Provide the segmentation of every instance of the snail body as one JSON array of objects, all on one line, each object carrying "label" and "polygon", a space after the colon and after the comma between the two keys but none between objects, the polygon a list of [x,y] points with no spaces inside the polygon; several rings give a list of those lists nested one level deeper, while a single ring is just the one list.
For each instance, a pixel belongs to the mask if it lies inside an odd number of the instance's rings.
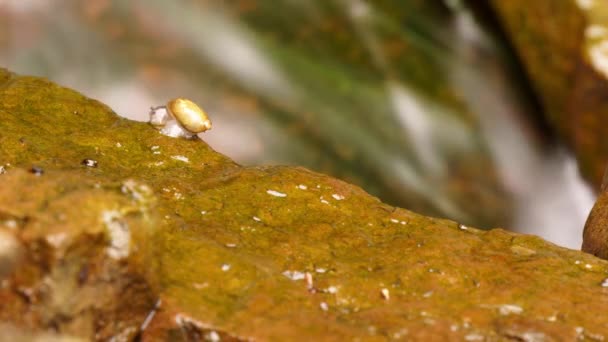
[{"label": "snail body", "polygon": [[169,101],[165,106],[152,107],[150,111],[150,124],[160,129],[160,133],[169,136],[173,137],[194,138],[196,134],[204,132],[212,128],[212,124],[205,111],[192,101],[184,98],[177,98]]}]

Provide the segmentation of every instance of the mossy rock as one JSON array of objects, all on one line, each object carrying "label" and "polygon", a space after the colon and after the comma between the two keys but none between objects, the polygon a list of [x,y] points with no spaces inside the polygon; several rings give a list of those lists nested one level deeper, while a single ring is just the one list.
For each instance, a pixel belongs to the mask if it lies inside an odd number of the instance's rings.
[{"label": "mossy rock", "polygon": [[[499,229],[483,231],[386,205],[353,185],[297,167],[242,167],[212,150],[204,141],[168,138],[149,125],[120,118],[102,104],[40,78],[15,76],[0,70],[0,96],[0,198],[0,319],[10,326],[11,337],[19,330],[88,339],[154,340],[309,340],[392,339],[419,340],[604,339],[608,334],[608,320],[603,313],[608,304],[603,285],[608,274],[608,263],[593,256],[555,246],[536,237],[515,234]],[[81,164],[84,158],[97,161],[96,168]]]},{"label": "mossy rock", "polygon": [[521,0],[504,1],[494,0],[490,2],[497,13],[525,67],[549,119],[560,135],[575,151],[583,175],[597,187],[599,187],[608,157],[608,59],[608,3],[604,1],[552,0],[525,1]]}]

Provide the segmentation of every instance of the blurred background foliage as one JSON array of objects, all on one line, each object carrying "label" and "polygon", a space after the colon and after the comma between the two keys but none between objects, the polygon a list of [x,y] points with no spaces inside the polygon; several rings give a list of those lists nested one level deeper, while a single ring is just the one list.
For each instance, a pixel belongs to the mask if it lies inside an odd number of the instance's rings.
[{"label": "blurred background foliage", "polygon": [[178,96],[189,97],[204,107],[214,122],[214,129],[201,137],[216,149],[245,165],[272,164],[293,164],[330,174],[356,184],[389,203],[432,216],[446,217],[481,228],[500,227],[537,234],[566,246],[578,248],[583,224],[594,197],[581,180],[572,157],[556,143],[543,121],[540,109],[491,12],[479,1],[471,8],[459,1],[387,0],[233,0],[132,1],[112,0],[62,1],[0,0],[0,65],[19,73],[43,76],[78,90],[111,106],[118,114],[136,120],[147,120],[148,108]]}]

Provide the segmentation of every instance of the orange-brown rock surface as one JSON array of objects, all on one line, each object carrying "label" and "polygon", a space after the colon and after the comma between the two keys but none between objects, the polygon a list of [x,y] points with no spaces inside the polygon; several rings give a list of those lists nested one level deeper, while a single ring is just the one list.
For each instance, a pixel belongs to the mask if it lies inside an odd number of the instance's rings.
[{"label": "orange-brown rock surface", "polygon": [[[584,253],[561,248],[535,237],[515,234],[500,230],[482,231],[450,221],[426,217],[387,205],[350,184],[297,167],[241,167],[200,141],[165,137],[149,125],[119,118],[106,106],[40,78],[15,76],[0,68],[0,260],[0,318],[3,337],[56,334],[88,340],[286,340],[462,340],[602,340],[608,336],[608,319],[603,313],[608,305],[604,285],[608,276],[608,262]],[[83,165],[85,158],[97,161],[96,167]]]}]

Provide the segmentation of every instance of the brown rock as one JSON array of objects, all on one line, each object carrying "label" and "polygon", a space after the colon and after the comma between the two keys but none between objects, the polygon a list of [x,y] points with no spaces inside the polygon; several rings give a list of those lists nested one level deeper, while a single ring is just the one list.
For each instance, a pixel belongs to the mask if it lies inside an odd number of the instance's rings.
[{"label": "brown rock", "polygon": [[[39,78],[10,76],[0,69],[0,98],[0,163],[6,170],[0,177],[0,320],[9,323],[12,337],[28,332],[97,340],[249,340],[412,340],[605,339],[608,333],[607,319],[601,314],[608,305],[604,292],[608,263],[585,253],[558,247],[535,237],[514,234],[498,229],[485,232],[450,221],[426,217],[382,203],[359,188],[330,177],[294,167],[240,167],[199,140],[174,139],[160,135],[152,126],[119,118],[105,106]],[[97,161],[96,169],[80,165],[85,158]],[[29,172],[33,165],[45,171],[39,175]]]},{"label": "brown rock", "polygon": [[608,159],[608,89],[608,68],[606,64],[608,57],[608,2],[604,1],[550,0],[529,1],[519,0],[492,0],[491,4],[496,11],[520,57],[543,105],[549,120],[561,136],[574,150],[584,177],[597,186],[601,183],[601,178]]},{"label": "brown rock", "polygon": [[607,169],[604,176],[600,194],[595,204],[590,213],[585,225],[583,236],[583,241],[582,250],[589,253],[604,259],[608,259],[608,169]]}]

